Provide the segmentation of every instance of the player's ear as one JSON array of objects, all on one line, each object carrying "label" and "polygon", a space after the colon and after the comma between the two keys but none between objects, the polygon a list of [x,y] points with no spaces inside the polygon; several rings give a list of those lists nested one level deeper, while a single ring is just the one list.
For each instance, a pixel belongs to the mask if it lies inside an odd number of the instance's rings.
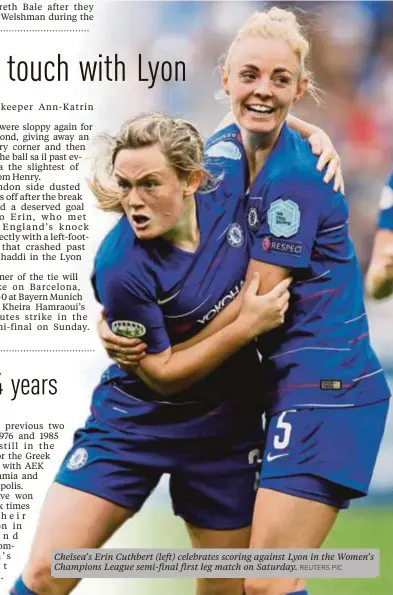
[{"label": "player's ear", "polygon": [[223,66],[221,70],[221,82],[222,88],[225,94],[228,95],[229,95],[228,83],[229,73],[228,68],[227,66]]},{"label": "player's ear", "polygon": [[307,90],[309,85],[309,81],[307,77],[302,77],[299,81],[298,83],[297,90],[295,95],[294,102],[295,103],[305,94]]},{"label": "player's ear", "polygon": [[201,170],[197,170],[189,174],[189,175],[185,183],[184,190],[184,197],[189,196],[194,194],[198,189],[201,184],[204,175]]}]

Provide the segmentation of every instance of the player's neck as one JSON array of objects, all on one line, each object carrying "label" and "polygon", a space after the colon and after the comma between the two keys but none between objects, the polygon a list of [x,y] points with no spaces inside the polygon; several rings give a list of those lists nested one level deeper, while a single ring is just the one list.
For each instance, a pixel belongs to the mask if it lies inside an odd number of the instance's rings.
[{"label": "player's neck", "polygon": [[260,170],[266,162],[275,144],[280,133],[280,129],[274,131],[270,133],[254,133],[242,129],[241,134],[248,162],[249,170],[249,184],[251,185]]},{"label": "player's neck", "polygon": [[194,196],[185,198],[183,214],[175,225],[164,237],[168,242],[188,252],[195,252],[199,246],[200,240],[200,234],[197,217],[196,202]]}]

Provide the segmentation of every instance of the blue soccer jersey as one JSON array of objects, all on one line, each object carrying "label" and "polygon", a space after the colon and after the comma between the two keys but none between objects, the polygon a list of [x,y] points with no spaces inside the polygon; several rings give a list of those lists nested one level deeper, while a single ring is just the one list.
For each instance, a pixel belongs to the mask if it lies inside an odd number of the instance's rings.
[{"label": "blue soccer jersey", "polygon": [[[214,193],[196,195],[197,212],[200,231],[200,244],[195,253],[189,253],[160,238],[143,242],[136,238],[125,215],[106,237],[96,256],[93,284],[99,301],[104,305],[109,325],[121,332],[128,329],[147,343],[149,353],[158,353],[195,335],[240,293],[250,255],[250,241],[245,225],[244,179],[239,176],[228,184],[230,171]],[[260,372],[254,344],[234,356],[209,377],[187,390],[158,403],[157,395],[134,374],[127,374],[114,364],[105,373],[93,396],[93,413],[97,419],[121,429],[144,432],[150,435],[188,437],[226,434],[238,431],[250,434],[260,429],[261,398],[255,395],[255,378]]]},{"label": "blue soccer jersey", "polygon": [[392,172],[383,189],[381,196],[379,207],[378,228],[383,229],[387,229],[393,231],[393,172]]},{"label": "blue soccer jersey", "polygon": [[367,318],[363,302],[362,280],[353,246],[348,234],[348,210],[344,197],[323,182],[321,173],[316,170],[316,159],[312,154],[308,143],[284,124],[279,138],[266,163],[251,186],[248,201],[247,222],[252,235],[251,255],[253,259],[290,269],[294,278],[291,288],[291,301],[285,324],[280,328],[258,338],[258,348],[263,357],[263,370],[273,414],[293,407],[350,406],[372,403],[389,397],[389,390],[379,362],[370,345]]}]

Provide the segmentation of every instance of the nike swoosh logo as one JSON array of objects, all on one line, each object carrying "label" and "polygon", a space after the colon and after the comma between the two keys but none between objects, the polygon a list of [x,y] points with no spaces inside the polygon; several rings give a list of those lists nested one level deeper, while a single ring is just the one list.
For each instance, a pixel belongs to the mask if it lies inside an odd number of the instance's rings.
[{"label": "nike swoosh logo", "polygon": [[162,305],[169,302],[170,301],[176,297],[180,292],[180,290],[173,295],[167,298],[160,300],[161,299],[157,299],[157,303],[158,305]]},{"label": "nike swoosh logo", "polygon": [[270,462],[276,459],[290,455],[288,454],[290,453],[285,453],[274,455],[273,455],[270,453],[269,452],[266,458],[267,462]]}]

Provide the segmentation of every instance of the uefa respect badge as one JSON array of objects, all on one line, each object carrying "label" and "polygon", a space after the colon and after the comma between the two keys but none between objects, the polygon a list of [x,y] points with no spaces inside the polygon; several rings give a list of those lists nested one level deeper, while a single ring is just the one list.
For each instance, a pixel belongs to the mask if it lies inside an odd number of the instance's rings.
[{"label": "uefa respect badge", "polygon": [[146,334],[146,328],[141,324],[134,321],[130,321],[121,320],[117,321],[114,321],[111,326],[112,331],[117,335],[129,338],[140,338]]},{"label": "uefa respect badge", "polygon": [[299,206],[295,202],[288,200],[278,199],[270,205],[267,215],[270,232],[275,236],[288,238],[295,234],[299,229],[301,217]]}]

